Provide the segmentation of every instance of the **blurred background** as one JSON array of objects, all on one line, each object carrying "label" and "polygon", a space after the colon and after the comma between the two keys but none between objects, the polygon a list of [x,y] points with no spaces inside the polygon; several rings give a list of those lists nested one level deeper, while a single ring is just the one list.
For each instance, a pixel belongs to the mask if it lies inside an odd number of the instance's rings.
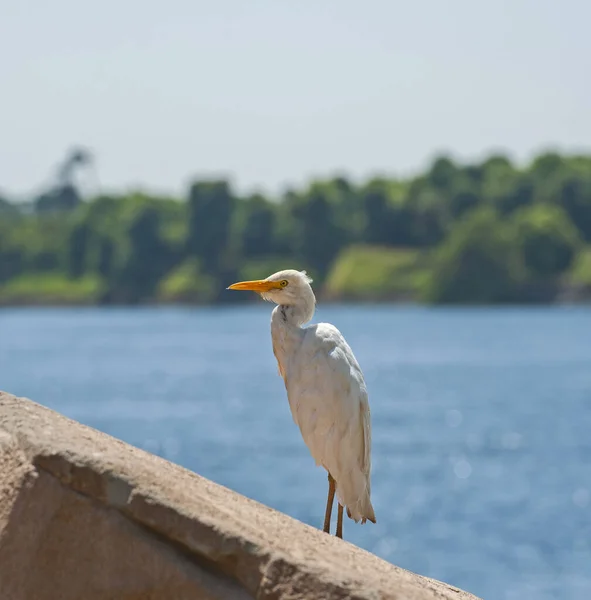
[{"label": "blurred background", "polygon": [[322,527],[327,476],[315,466],[293,423],[271,349],[268,306],[250,294],[225,291],[230,282],[263,277],[284,267],[308,270],[320,303],[315,319],[335,323],[349,340],[367,377],[373,422],[373,493],[378,525],[345,523],[345,538],[400,566],[448,582],[486,598],[587,599],[591,594],[591,240],[591,38],[588,34],[591,6],[582,0],[470,2],[466,0],[278,2],[106,1],[92,5],[66,0],[0,3],[0,389],[24,396],[173,461],[314,526]]}]

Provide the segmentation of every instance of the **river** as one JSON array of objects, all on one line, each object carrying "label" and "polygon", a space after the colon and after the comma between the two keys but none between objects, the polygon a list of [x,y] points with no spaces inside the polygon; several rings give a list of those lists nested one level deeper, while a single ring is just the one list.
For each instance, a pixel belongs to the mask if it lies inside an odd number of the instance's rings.
[{"label": "river", "polygon": [[[433,309],[413,307],[321,305],[314,320],[330,321],[343,331],[364,370],[370,394],[373,431],[372,495],[378,523],[361,526],[346,519],[344,533],[347,540],[407,569],[448,582],[488,599],[584,600],[591,598],[591,312],[588,308]],[[0,309],[0,389],[28,397],[73,418],[168,459],[316,527],[322,527],[327,482],[324,470],[316,468],[292,419],[271,348],[269,330],[270,305],[262,304],[238,308],[38,309]]]}]

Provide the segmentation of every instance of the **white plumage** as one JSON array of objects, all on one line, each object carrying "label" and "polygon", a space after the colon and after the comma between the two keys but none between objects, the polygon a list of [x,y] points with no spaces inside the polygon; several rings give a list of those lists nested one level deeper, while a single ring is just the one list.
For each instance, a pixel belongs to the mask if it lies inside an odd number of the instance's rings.
[{"label": "white plumage", "polygon": [[284,380],[292,415],[316,464],[324,467],[329,475],[329,495],[325,520],[325,532],[329,526],[334,488],[339,504],[339,519],[336,534],[342,537],[342,507],[346,508],[350,518],[364,523],[368,520],[376,522],[370,497],[371,445],[370,412],[366,387],[362,372],[351,349],[337,328],[327,323],[305,326],[313,317],[315,306],[315,297],[306,273],[293,270],[285,270],[274,274],[264,280],[242,282],[231,285],[229,289],[257,291],[266,299],[277,304],[271,316],[271,332],[273,348],[280,374]]}]

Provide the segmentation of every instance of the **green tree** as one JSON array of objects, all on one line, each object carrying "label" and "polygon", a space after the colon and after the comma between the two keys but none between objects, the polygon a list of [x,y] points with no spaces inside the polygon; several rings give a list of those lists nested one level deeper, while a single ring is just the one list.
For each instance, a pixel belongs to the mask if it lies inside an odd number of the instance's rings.
[{"label": "green tree", "polygon": [[5,230],[5,223],[0,222],[0,284],[10,279],[19,275],[24,271],[26,266],[24,250],[19,246],[17,241],[13,239],[9,231]]},{"label": "green tree", "polygon": [[[406,227],[407,234],[411,245],[417,247],[427,247],[434,246],[441,242],[445,236],[450,211],[448,205],[446,193],[433,187],[427,177],[418,177],[411,181],[408,190],[405,204],[408,220]],[[442,180],[438,185],[444,185]]]},{"label": "green tree", "polygon": [[115,264],[115,244],[111,238],[105,236],[98,239],[98,253],[96,269],[99,274],[106,279],[108,279],[113,275]]},{"label": "green tree", "polygon": [[[57,185],[38,198],[15,204],[0,199],[0,301],[8,288],[19,292],[13,298],[74,298],[89,302],[139,302],[153,299],[194,302],[244,301],[247,296],[224,292],[229,281],[260,276],[282,267],[308,268],[313,277],[323,278],[337,268],[351,291],[351,265],[365,277],[372,272],[369,297],[414,297],[427,288],[429,300],[440,302],[499,302],[511,300],[550,299],[561,287],[585,280],[591,237],[591,156],[568,156],[549,152],[539,155],[525,168],[519,168],[505,156],[495,154],[479,164],[462,166],[445,156],[438,157],[425,172],[411,179],[376,177],[358,185],[341,176],[313,181],[302,189],[289,191],[276,201],[262,195],[235,197],[226,181],[196,181],[190,188],[187,202],[137,193],[82,201],[73,182],[73,171],[91,160],[87,152],[74,149],[60,166]],[[396,284],[381,284],[379,272],[396,273]]]},{"label": "green tree", "polygon": [[365,231],[363,238],[366,243],[379,245],[390,243],[392,238],[393,214],[385,190],[381,189],[373,189],[366,192],[363,198],[363,202],[366,221]]},{"label": "green tree", "polygon": [[235,207],[235,200],[226,181],[195,182],[191,187],[189,194],[188,207],[188,235],[186,247],[188,255],[200,258],[205,272],[213,273],[222,266],[222,259],[229,240],[230,226],[232,214]]},{"label": "green tree", "polygon": [[532,204],[534,199],[534,184],[530,176],[524,175],[519,175],[513,181],[511,188],[497,198],[497,205],[499,210],[502,215],[506,216],[510,215],[519,209],[528,206]]},{"label": "green tree", "polygon": [[494,210],[487,208],[481,208],[471,213],[453,228],[449,237],[438,250],[430,281],[427,287],[427,300],[439,303],[472,303],[476,304],[515,301],[519,282],[522,276],[519,259],[519,249],[517,240],[510,227],[499,220]]},{"label": "green tree", "polygon": [[81,277],[85,273],[88,251],[90,230],[87,223],[81,222],[74,226],[69,234],[67,252],[67,271],[69,276],[75,278]]},{"label": "green tree", "polygon": [[576,226],[584,240],[589,243],[591,242],[591,172],[586,176],[573,176],[565,180],[562,184],[559,202],[569,216],[572,223]]},{"label": "green tree", "polygon": [[457,219],[463,216],[480,205],[481,205],[481,197],[473,187],[468,185],[466,185],[454,190],[449,200],[449,206],[452,219]]},{"label": "green tree", "polygon": [[532,161],[531,171],[537,178],[545,180],[549,179],[558,175],[564,166],[563,158],[555,152],[547,152],[539,155]]},{"label": "green tree", "polygon": [[576,254],[580,242],[578,232],[562,209],[556,206],[538,205],[521,211],[515,216],[516,236],[519,241],[524,263],[529,273],[536,277],[551,277],[559,275],[570,267]]},{"label": "green tree", "polygon": [[8,200],[0,195],[0,215],[4,217],[10,215],[14,215],[18,214],[18,208]]},{"label": "green tree", "polygon": [[131,222],[128,228],[129,249],[126,258],[116,279],[116,290],[112,290],[112,294],[118,299],[130,302],[136,302],[153,298],[158,282],[172,266],[172,252],[161,237],[159,212],[152,206],[143,206]]},{"label": "green tree", "polygon": [[160,283],[158,287],[158,298],[167,302],[189,302],[199,304],[207,303],[215,301],[217,292],[215,280],[201,270],[198,259],[188,259],[170,272]]},{"label": "green tree", "polygon": [[458,175],[458,170],[455,164],[449,157],[441,156],[434,161],[427,175],[427,180],[433,188],[439,191],[447,191],[451,190]]},{"label": "green tree", "polygon": [[[303,194],[303,198],[311,198],[319,195],[324,197],[329,202],[332,218],[336,227],[340,232],[342,243],[350,243],[362,239],[365,228],[364,207],[361,199],[364,194],[359,190],[346,178],[341,175],[324,181],[313,181]],[[369,182],[368,187],[376,186],[376,179]],[[378,186],[383,186],[385,180],[379,180]]]},{"label": "green tree", "polygon": [[70,184],[58,186],[51,190],[42,194],[34,201],[35,211],[39,213],[62,212],[69,212],[74,210],[80,205],[82,201],[75,187]]},{"label": "green tree", "polygon": [[263,197],[258,195],[252,197],[244,202],[245,204],[246,217],[241,234],[241,247],[243,255],[248,258],[258,257],[268,255],[273,253],[275,249],[274,244],[274,238],[276,218],[272,205]]},{"label": "green tree", "polygon": [[292,208],[293,215],[297,221],[297,231],[295,239],[295,252],[310,269],[321,275],[325,274],[343,244],[346,234],[335,222],[330,203],[324,195],[319,193],[312,193],[312,195],[298,201]]}]

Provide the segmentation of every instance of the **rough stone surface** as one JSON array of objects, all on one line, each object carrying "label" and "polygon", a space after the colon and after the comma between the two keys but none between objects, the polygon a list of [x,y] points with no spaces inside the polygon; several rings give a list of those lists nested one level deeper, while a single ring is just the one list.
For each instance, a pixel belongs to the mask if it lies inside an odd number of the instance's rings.
[{"label": "rough stone surface", "polygon": [[475,600],[472,595],[451,586],[398,568],[356,547],[251,500],[173,464],[64,417],[36,403],[0,392],[0,599],[5,600],[194,599],[256,599],[339,598],[394,600]]}]

